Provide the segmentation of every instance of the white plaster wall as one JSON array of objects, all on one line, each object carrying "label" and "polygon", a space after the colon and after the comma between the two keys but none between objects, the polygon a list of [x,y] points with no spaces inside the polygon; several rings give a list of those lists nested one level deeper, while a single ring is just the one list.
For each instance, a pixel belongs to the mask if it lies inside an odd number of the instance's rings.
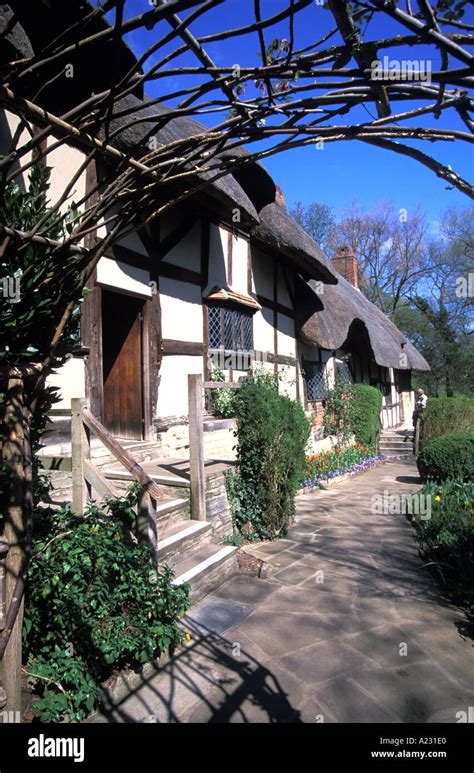
[{"label": "white plaster wall", "polygon": [[[280,265],[278,268],[277,295],[278,302],[292,309],[292,304],[290,296],[288,292],[287,286],[283,272],[283,270]],[[287,269],[287,275],[290,283],[291,281],[291,273],[289,269]]]},{"label": "white plaster wall", "polygon": [[182,341],[203,342],[203,311],[200,287],[179,281],[161,277],[160,282],[160,294],[162,318],[162,338]]},{"label": "white plaster wall", "polygon": [[279,383],[279,393],[288,395],[291,399],[296,399],[297,393],[296,384],[297,372],[295,367],[279,365],[278,367]]},{"label": "white plaster wall", "polygon": [[203,358],[198,356],[171,355],[163,357],[160,373],[157,413],[158,417],[177,416],[188,416],[188,374],[203,374]]},{"label": "white plaster wall", "polygon": [[269,299],[273,299],[273,262],[271,258],[262,252],[254,245],[252,245],[252,265],[254,282],[254,286],[256,293]]},{"label": "white plaster wall", "polygon": [[145,297],[151,297],[152,293],[152,289],[150,285],[150,275],[148,271],[108,258],[102,256],[97,266],[97,281],[101,286],[123,290],[129,293],[139,295]]},{"label": "white plaster wall", "polygon": [[163,257],[163,261],[198,272],[200,271],[201,257],[201,222],[196,222],[195,224],[179,243]]},{"label": "white plaster wall", "polygon": [[256,312],[253,318],[254,347],[257,351],[268,352],[274,352],[274,338],[273,315],[273,310],[266,308],[262,308],[260,311]]},{"label": "white plaster wall", "polygon": [[[47,143],[48,147],[47,165],[52,167],[50,192],[49,192],[51,203],[54,204],[60,199],[73,176],[75,175],[86,158],[86,154],[74,147],[68,146],[61,146],[53,150],[49,150],[49,147],[54,144],[56,138],[50,136]],[[65,211],[74,202],[78,202],[85,196],[86,188],[86,174],[84,170],[71,191],[67,200],[61,207],[61,211]]]},{"label": "white plaster wall", "polygon": [[[4,155],[9,151],[11,140],[19,124],[19,120],[17,116],[6,110],[0,112],[0,154]],[[20,147],[31,139],[30,134],[24,129],[19,138],[18,146]],[[20,158],[18,166],[22,166],[31,161],[31,151]],[[21,174],[21,183],[25,183],[28,180],[29,170]]]},{"label": "white plaster wall", "polygon": [[209,289],[215,286],[223,287],[227,287],[227,249],[228,231],[223,228],[211,223],[210,228],[209,261]]},{"label": "white plaster wall", "polygon": [[278,354],[295,357],[296,355],[295,323],[293,319],[285,315],[278,313],[277,316],[277,344]]},{"label": "white plaster wall", "polygon": [[53,406],[54,409],[61,409],[70,408],[71,399],[77,397],[85,397],[85,366],[83,358],[70,358],[65,364],[54,373],[47,378],[47,386],[51,386],[58,387],[60,391],[61,401]]},{"label": "white plaster wall", "polygon": [[232,235],[232,289],[243,294],[247,294],[248,290],[247,284],[248,272],[248,242],[245,237],[238,235]]},{"label": "white plaster wall", "polygon": [[148,257],[148,252],[144,245],[142,241],[136,233],[132,233],[127,235],[118,241],[117,240],[117,245],[125,247],[133,251]]}]

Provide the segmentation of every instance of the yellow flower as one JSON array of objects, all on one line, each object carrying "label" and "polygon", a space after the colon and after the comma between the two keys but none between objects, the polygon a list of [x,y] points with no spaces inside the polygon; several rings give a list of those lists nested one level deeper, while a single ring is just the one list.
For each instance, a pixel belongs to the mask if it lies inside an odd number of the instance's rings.
[{"label": "yellow flower", "polygon": [[191,641],[191,636],[189,632],[186,632],[185,637],[186,641]]},{"label": "yellow flower", "polygon": [[435,501],[439,501],[437,502],[441,501],[441,497],[438,495],[434,497]]}]

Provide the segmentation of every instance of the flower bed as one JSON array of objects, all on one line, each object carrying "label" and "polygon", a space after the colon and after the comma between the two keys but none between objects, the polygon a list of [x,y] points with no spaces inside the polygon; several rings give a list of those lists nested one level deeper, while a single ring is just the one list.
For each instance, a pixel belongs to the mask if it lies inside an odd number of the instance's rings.
[{"label": "flower bed", "polygon": [[302,485],[304,489],[310,489],[334,478],[349,474],[359,473],[371,468],[376,464],[384,460],[383,456],[377,453],[375,449],[359,443],[349,446],[321,452],[307,457],[307,463]]}]

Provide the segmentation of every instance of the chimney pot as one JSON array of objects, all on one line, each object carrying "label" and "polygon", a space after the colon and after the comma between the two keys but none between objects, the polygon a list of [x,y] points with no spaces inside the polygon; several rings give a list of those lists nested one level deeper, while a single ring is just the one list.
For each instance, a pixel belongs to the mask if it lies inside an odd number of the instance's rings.
[{"label": "chimney pot", "polygon": [[279,185],[275,185],[276,189],[275,202],[279,205],[284,209],[286,209],[286,202],[281,188]]},{"label": "chimney pot", "polygon": [[357,289],[359,289],[358,278],[357,259],[354,253],[350,247],[345,246],[338,248],[333,257],[333,264],[335,269],[349,282]]}]

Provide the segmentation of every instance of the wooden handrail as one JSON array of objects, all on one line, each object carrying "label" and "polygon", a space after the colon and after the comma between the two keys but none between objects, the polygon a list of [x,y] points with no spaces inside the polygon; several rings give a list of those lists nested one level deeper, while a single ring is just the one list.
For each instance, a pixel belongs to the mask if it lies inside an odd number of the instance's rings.
[{"label": "wooden handrail", "polygon": [[143,487],[152,498],[156,500],[162,499],[164,495],[157,485],[141,466],[117,441],[112,435],[90,411],[87,407],[82,409],[82,418],[84,423],[101,441],[113,455]]}]

